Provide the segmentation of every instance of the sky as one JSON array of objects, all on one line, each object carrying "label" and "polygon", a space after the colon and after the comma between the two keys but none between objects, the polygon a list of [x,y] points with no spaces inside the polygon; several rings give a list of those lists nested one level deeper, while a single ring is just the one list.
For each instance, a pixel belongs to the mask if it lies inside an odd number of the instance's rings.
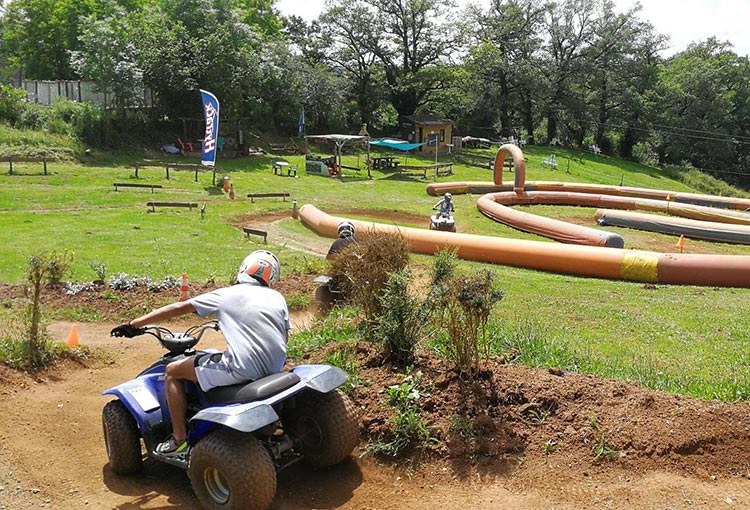
[{"label": "sky", "polygon": [[[657,31],[670,37],[670,46],[663,55],[668,56],[683,50],[692,42],[702,41],[713,35],[722,41],[728,41],[734,45],[734,52],[743,56],[750,54],[750,0],[641,0],[642,9],[639,17],[651,22]],[[308,21],[315,20],[323,9],[324,0],[278,0],[274,5],[285,15],[297,15]],[[620,11],[626,11],[635,4],[635,0],[614,0]],[[485,6],[489,6],[489,0],[457,0],[458,5],[464,5],[470,2]]]}]

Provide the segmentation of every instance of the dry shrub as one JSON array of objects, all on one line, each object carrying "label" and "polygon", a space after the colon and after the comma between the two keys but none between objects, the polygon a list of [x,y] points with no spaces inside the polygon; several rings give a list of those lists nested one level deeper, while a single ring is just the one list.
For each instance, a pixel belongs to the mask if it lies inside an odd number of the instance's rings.
[{"label": "dry shrub", "polygon": [[390,274],[405,269],[408,263],[408,248],[405,238],[398,232],[391,233],[381,232],[371,229],[357,235],[357,241],[346,246],[331,263],[329,274],[333,279],[337,287],[350,302],[362,310],[365,320],[371,323],[382,313],[381,298]]}]

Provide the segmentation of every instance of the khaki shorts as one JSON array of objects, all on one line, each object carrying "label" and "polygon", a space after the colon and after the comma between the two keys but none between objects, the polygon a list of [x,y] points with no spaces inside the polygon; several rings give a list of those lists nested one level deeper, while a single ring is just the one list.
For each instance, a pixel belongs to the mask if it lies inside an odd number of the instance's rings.
[{"label": "khaki shorts", "polygon": [[205,353],[207,354],[197,355],[194,362],[195,372],[201,389],[205,392],[219,386],[226,386],[250,381],[246,378],[241,377],[231,370],[231,369],[224,361],[222,353]]}]

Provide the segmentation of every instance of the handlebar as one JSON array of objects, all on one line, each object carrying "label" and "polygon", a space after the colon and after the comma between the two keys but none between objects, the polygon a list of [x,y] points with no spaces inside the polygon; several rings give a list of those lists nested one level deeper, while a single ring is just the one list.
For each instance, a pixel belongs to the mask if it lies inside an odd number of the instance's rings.
[{"label": "handlebar", "polygon": [[184,333],[174,333],[170,330],[164,327],[156,325],[149,325],[143,326],[144,334],[148,334],[155,337],[160,341],[173,339],[177,339],[191,337],[198,341],[206,330],[211,329],[218,331],[220,330],[217,319],[215,320],[208,321],[202,324],[189,327]]}]

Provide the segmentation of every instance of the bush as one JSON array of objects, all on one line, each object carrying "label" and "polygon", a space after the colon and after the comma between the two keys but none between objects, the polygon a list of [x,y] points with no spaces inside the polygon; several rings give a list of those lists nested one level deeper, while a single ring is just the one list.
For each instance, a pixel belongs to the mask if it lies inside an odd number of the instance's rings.
[{"label": "bush", "polygon": [[410,281],[410,275],[408,270],[391,273],[388,279],[381,299],[382,313],[377,319],[374,334],[381,344],[387,358],[398,363],[410,363],[414,360],[415,348],[420,338],[427,316],[424,307],[419,299],[409,295],[408,288]]},{"label": "bush", "polygon": [[376,317],[382,314],[382,296],[390,274],[405,269],[408,263],[408,248],[405,240],[400,233],[387,233],[371,230],[361,235],[356,242],[345,247],[331,263],[329,274],[334,280],[335,284],[349,301],[362,310],[366,322],[371,326],[375,324]]},{"label": "bush", "polygon": [[22,90],[9,85],[4,85],[0,84],[0,120],[12,126],[16,126],[22,117],[26,104],[26,92]]},{"label": "bush", "polygon": [[434,316],[446,334],[434,336],[440,344],[441,350],[453,364],[458,373],[474,377],[478,374],[481,361],[489,357],[490,351],[490,343],[487,332],[487,326],[492,309],[504,296],[502,291],[495,288],[494,274],[486,270],[465,276],[455,274],[455,252],[445,250],[436,256],[432,272],[433,278],[429,299]]}]

